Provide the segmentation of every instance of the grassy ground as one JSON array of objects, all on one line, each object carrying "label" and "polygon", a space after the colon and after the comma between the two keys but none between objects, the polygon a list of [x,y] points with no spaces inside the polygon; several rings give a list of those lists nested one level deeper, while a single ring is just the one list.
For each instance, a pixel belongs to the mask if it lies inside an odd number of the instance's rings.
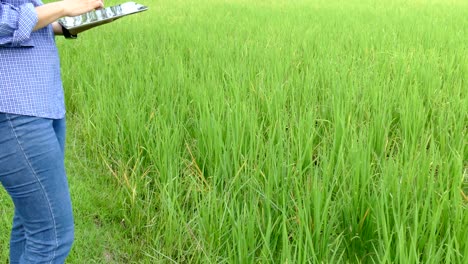
[{"label": "grassy ground", "polygon": [[120,263],[308,263],[465,263],[468,254],[467,171],[468,152],[466,148],[468,52],[468,3],[462,0],[402,1],[305,1],[247,1],[241,0],[141,1],[151,7],[146,13],[123,19],[84,34],[74,42],[59,40],[68,108],[74,133],[69,164],[80,238],[69,261],[79,263],[86,259],[103,262],[108,258]]}]

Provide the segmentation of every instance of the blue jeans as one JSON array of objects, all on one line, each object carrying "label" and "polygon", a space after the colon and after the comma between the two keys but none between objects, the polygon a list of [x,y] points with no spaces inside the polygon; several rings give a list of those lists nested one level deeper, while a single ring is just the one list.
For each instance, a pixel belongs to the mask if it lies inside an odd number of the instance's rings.
[{"label": "blue jeans", "polygon": [[0,113],[0,181],[12,198],[15,208],[10,244],[10,263],[64,263],[73,243],[74,229],[71,203],[64,165],[65,119],[56,120],[10,114]]}]

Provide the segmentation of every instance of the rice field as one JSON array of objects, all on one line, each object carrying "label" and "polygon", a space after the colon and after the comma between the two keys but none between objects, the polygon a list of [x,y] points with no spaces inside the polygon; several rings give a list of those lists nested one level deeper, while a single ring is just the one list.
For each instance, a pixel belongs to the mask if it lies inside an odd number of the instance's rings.
[{"label": "rice field", "polygon": [[[57,39],[61,54],[63,79],[66,91],[69,123],[77,132],[84,157],[101,169],[95,177],[109,177],[123,198],[119,201],[126,237],[139,248],[126,261],[134,263],[468,263],[468,151],[466,147],[468,123],[468,2],[461,0],[315,0],[140,0],[151,10],[84,33],[75,41]],[[108,0],[107,5],[118,3]]]}]

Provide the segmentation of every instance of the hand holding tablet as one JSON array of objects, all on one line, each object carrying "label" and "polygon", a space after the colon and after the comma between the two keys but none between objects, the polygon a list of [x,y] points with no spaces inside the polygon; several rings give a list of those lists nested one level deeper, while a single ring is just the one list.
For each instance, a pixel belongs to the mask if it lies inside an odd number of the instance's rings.
[{"label": "hand holding tablet", "polygon": [[70,17],[64,17],[59,19],[58,21],[61,26],[65,28],[73,34],[76,34],[96,26],[107,23],[112,22],[112,21],[125,16],[134,14],[148,10],[148,7],[134,2],[128,2],[117,5],[108,7],[101,9],[95,10],[78,16]]}]

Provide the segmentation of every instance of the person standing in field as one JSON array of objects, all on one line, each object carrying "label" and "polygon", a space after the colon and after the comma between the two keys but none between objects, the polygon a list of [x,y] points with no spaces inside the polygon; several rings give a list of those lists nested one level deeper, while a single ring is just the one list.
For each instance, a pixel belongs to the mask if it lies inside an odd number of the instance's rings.
[{"label": "person standing in field", "polygon": [[58,54],[54,36],[63,35],[67,38],[76,38],[77,32],[70,32],[56,22],[62,16],[77,16],[104,6],[103,0],[66,0],[45,4],[38,0],[0,0],[0,181],[12,199],[15,207],[10,243],[10,263],[63,263],[70,251],[74,237],[74,228],[71,203],[64,165],[65,119],[65,110]]}]

